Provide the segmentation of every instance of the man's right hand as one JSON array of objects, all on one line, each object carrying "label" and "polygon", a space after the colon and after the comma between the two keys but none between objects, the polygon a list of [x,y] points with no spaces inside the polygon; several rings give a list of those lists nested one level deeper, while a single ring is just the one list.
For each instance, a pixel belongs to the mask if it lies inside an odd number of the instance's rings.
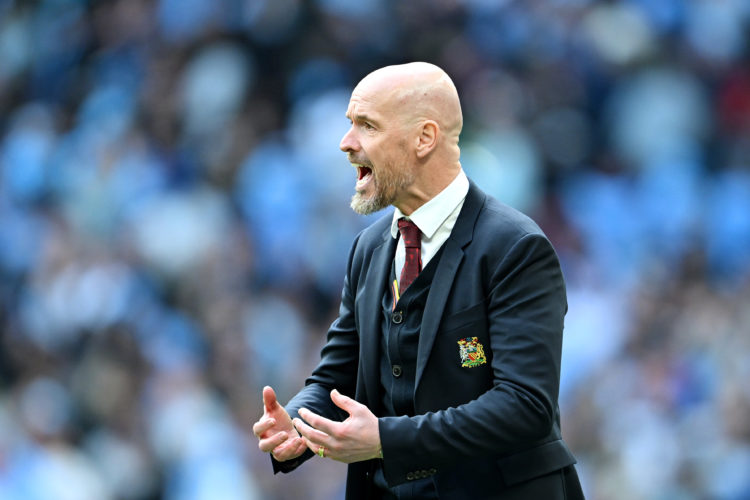
[{"label": "man's right hand", "polygon": [[264,414],[253,426],[253,432],[259,439],[259,447],[261,451],[271,453],[276,460],[283,461],[293,459],[301,455],[308,448],[294,427],[291,419],[287,412],[278,402],[274,391],[270,386],[266,386],[263,390]]}]

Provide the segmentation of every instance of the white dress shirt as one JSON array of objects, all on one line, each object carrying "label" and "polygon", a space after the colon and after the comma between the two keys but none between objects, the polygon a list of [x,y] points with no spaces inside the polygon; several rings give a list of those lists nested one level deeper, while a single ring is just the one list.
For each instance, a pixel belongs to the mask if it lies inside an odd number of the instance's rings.
[{"label": "white dress shirt", "polygon": [[394,262],[396,274],[396,279],[400,282],[400,276],[405,260],[405,248],[403,239],[399,238],[398,222],[399,218],[405,218],[414,222],[421,232],[421,257],[423,270],[448,238],[455,224],[469,189],[469,180],[461,169],[458,175],[446,188],[407,217],[397,207],[394,212],[391,228],[392,237],[398,239]]}]

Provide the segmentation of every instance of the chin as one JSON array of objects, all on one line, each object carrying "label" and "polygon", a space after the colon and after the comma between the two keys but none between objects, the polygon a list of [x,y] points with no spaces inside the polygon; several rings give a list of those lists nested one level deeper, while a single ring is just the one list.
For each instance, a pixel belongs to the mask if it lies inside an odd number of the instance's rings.
[{"label": "chin", "polygon": [[358,192],[352,196],[350,206],[353,211],[361,215],[369,215],[382,209],[386,206],[375,197],[364,198],[363,193]]}]

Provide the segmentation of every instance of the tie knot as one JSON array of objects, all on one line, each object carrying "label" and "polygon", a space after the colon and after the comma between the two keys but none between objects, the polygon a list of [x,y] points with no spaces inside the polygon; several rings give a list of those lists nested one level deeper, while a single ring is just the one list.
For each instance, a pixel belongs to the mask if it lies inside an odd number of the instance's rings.
[{"label": "tie knot", "polygon": [[402,219],[398,219],[398,227],[406,248],[420,248],[421,244],[420,240],[421,236],[419,228],[410,220]]}]

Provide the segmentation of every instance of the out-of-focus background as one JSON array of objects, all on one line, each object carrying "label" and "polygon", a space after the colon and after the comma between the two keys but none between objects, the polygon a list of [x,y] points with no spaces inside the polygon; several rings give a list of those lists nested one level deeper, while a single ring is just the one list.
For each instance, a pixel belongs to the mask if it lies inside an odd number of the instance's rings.
[{"label": "out-of-focus background", "polygon": [[566,322],[561,397],[565,437],[579,459],[579,472],[590,500],[750,499],[750,157],[750,3],[745,0],[411,0],[0,0],[0,497],[4,500],[230,500],[341,499],[345,466],[317,459],[290,475],[273,477],[268,457],[259,452],[250,427],[262,412],[260,388],[272,383],[285,403],[312,368],[337,308],[347,252],[354,234],[375,219],[358,217],[347,207],[356,177],[337,144],[349,125],[344,115],[351,89],[364,74],[385,64],[424,59],[444,67],[460,89],[466,124],[461,142],[464,170],[486,191],[533,216],[553,240],[565,269],[570,307]]}]

